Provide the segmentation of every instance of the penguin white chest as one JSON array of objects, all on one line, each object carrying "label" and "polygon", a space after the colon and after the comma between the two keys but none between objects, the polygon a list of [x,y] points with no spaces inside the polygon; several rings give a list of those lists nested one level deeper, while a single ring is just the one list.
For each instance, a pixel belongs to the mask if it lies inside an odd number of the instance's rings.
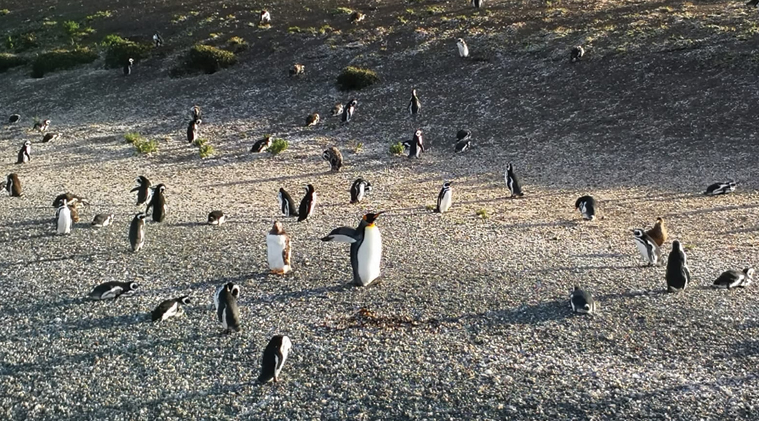
[{"label": "penguin white chest", "polygon": [[57,234],[69,234],[71,229],[72,220],[70,211],[67,207],[63,207],[60,211],[58,216],[57,227]]},{"label": "penguin white chest", "polygon": [[649,247],[646,243],[636,240],[636,244],[639,251],[646,263],[657,264],[657,257],[655,251]]},{"label": "penguin white chest", "polygon": [[444,213],[444,212],[448,211],[451,206],[452,202],[452,190],[448,189],[444,194],[442,200],[441,198],[440,207],[440,213]]},{"label": "penguin white chest", "polygon": [[380,265],[382,253],[382,241],[379,229],[375,226],[367,226],[364,231],[364,238],[357,252],[358,264],[358,272],[361,283],[365,286],[369,284],[374,280],[380,276]]},{"label": "penguin white chest", "polygon": [[457,43],[459,54],[462,58],[468,57],[469,53],[467,45],[461,42]]},{"label": "penguin white chest", "polygon": [[270,269],[274,271],[287,271],[289,267],[284,260],[284,253],[286,248],[287,238],[283,235],[267,234],[267,258]]}]

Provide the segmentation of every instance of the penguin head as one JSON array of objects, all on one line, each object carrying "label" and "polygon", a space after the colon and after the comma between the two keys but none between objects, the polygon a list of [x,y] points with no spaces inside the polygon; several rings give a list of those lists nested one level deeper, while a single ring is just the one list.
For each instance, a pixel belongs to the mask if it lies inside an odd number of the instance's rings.
[{"label": "penguin head", "polygon": [[147,216],[147,214],[142,212],[140,212],[135,215],[135,219],[142,220],[146,218]]},{"label": "penguin head", "polygon": [[164,184],[158,184],[152,189],[157,192],[162,193],[166,190],[164,189],[166,188]]},{"label": "penguin head", "polygon": [[131,66],[134,62],[134,59],[133,58],[129,58],[128,61]]},{"label": "penguin head", "polygon": [[130,284],[129,282],[128,288],[130,291],[134,291],[134,290],[138,289],[139,285],[135,282],[131,282]]},{"label": "penguin head", "polygon": [[633,235],[638,238],[642,238],[644,235],[644,234],[643,230],[639,229],[634,229],[633,231]]},{"label": "penguin head", "polygon": [[415,132],[414,136],[417,138],[421,138],[422,136],[422,131],[421,129],[417,129]]},{"label": "penguin head", "polygon": [[189,296],[182,296],[184,297],[180,297],[177,301],[185,305],[190,305],[191,303],[191,298],[190,300]]},{"label": "penguin head", "polygon": [[48,125],[52,122],[48,119],[44,120],[44,125]]},{"label": "penguin head", "polygon": [[240,293],[240,289],[239,285],[237,285],[231,282],[228,282],[228,283],[224,285],[224,289],[230,292],[231,295],[236,298],[239,298]]},{"label": "penguin head", "polygon": [[284,230],[282,225],[280,221],[275,221],[270,232],[270,234],[275,235],[280,235],[284,233]]},{"label": "penguin head", "polygon": [[662,225],[663,223],[663,218],[661,217],[657,217],[656,220],[656,224],[658,225]]},{"label": "penguin head", "polygon": [[749,278],[753,278],[754,272],[755,272],[753,268],[745,268],[743,271],[745,275]]},{"label": "penguin head", "polygon": [[453,183],[453,181],[447,181],[443,183],[443,187],[445,188],[449,188],[451,187],[451,183]]},{"label": "penguin head", "polygon": [[315,190],[314,186],[312,184],[308,184],[305,189],[307,193],[313,193]]},{"label": "penguin head", "polygon": [[412,88],[412,97],[416,97],[417,96],[417,92],[415,88]]},{"label": "penguin head", "polygon": [[513,168],[512,163],[508,163],[507,166],[507,171],[510,172],[514,169]]},{"label": "penguin head", "polygon": [[357,101],[355,98],[353,99],[349,102],[349,106],[355,107],[356,105],[357,107]]},{"label": "penguin head", "polygon": [[365,190],[368,191],[372,191],[372,187],[371,183],[365,180],[362,180],[365,186]]},{"label": "penguin head", "polygon": [[373,225],[375,221],[380,215],[384,213],[384,211],[380,211],[382,212],[372,213],[368,213],[364,215],[362,219],[369,225]]},{"label": "penguin head", "polygon": [[24,142],[24,146],[31,146],[31,141],[27,140]]},{"label": "penguin head", "polygon": [[201,124],[202,122],[202,120],[201,119],[197,119],[195,120],[194,121],[194,125],[196,125],[196,126]]},{"label": "penguin head", "polygon": [[673,250],[677,250],[678,252],[683,253],[683,248],[681,244],[678,240],[674,240],[672,244],[672,248]]}]

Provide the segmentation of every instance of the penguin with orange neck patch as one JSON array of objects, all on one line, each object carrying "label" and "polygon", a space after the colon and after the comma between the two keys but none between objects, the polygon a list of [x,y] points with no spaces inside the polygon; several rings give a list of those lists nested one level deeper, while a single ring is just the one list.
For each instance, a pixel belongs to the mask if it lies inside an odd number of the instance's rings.
[{"label": "penguin with orange neck patch", "polygon": [[336,228],[326,236],[322,238],[322,241],[329,241],[349,243],[351,244],[350,252],[351,264],[353,272],[353,284],[360,286],[367,286],[380,276],[380,266],[382,254],[382,241],[380,232],[375,223],[376,220],[383,212],[365,214],[357,228],[344,227]]}]

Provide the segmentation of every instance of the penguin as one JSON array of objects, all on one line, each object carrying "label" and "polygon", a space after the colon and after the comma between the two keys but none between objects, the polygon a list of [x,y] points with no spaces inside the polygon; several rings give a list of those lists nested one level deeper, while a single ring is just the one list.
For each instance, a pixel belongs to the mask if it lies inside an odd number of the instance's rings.
[{"label": "penguin", "polygon": [[218,294],[217,303],[217,315],[218,319],[225,331],[225,333],[231,333],[232,331],[239,332],[241,331],[239,309],[237,305],[237,298],[232,293],[232,283],[227,283]]},{"label": "penguin", "polygon": [[152,38],[155,46],[157,48],[162,46],[163,44],[163,40],[159,33],[155,33]]},{"label": "penguin", "polygon": [[143,247],[145,238],[145,224],[144,219],[148,216],[144,213],[140,212],[135,215],[130,225],[129,236],[131,248],[133,252],[137,252]]},{"label": "penguin", "polygon": [[648,264],[649,266],[658,265],[660,258],[660,250],[656,243],[642,230],[636,228],[633,232],[635,241],[639,251],[644,259]]},{"label": "penguin", "polygon": [[192,121],[197,121],[201,119],[201,107],[197,105],[194,105],[192,109],[192,112],[191,117]]},{"label": "penguin", "polygon": [[596,200],[591,196],[587,195],[581,197],[576,200],[575,205],[575,209],[580,212],[584,220],[588,220],[591,221],[595,219],[596,207]]},{"label": "penguin", "polygon": [[462,129],[458,131],[456,136],[457,138],[457,142],[460,141],[468,139],[471,137],[471,133],[470,131],[465,129]]},{"label": "penguin", "polygon": [[416,89],[412,89],[412,94],[411,98],[407,107],[409,114],[413,117],[415,117],[420,111],[421,107],[421,103],[417,96],[417,94]]},{"label": "penguin", "polygon": [[18,158],[16,164],[21,164],[29,162],[30,160],[31,145],[31,141],[27,140],[26,140],[22,146],[18,153]]},{"label": "penguin", "polygon": [[208,216],[207,223],[210,225],[221,225],[225,222],[226,218],[222,211],[211,211]]},{"label": "penguin", "polygon": [[423,142],[423,137],[422,130],[418,128],[415,132],[412,139],[409,143],[409,153],[408,158],[420,158],[421,153],[426,151],[425,150]]},{"label": "penguin", "polygon": [[367,192],[371,192],[372,188],[371,184],[367,181],[360,177],[353,182],[350,190],[351,196],[350,204],[360,203],[363,199]]},{"label": "penguin", "polygon": [[96,286],[88,296],[90,298],[96,300],[116,299],[120,297],[127,297],[133,295],[140,286],[134,282],[127,282],[109,281]]},{"label": "penguin", "polygon": [[192,120],[189,124],[187,130],[187,135],[188,143],[192,143],[196,141],[199,137],[199,128],[202,120],[198,119],[196,120]]},{"label": "penguin", "polygon": [[749,285],[753,282],[754,268],[744,268],[742,272],[739,272],[735,270],[729,270],[724,272],[714,281],[713,285],[716,287],[726,287],[728,290],[737,287],[745,287]]},{"label": "penguin", "polygon": [[33,129],[42,132],[44,132],[48,129],[51,122],[51,121],[47,119],[43,121],[38,121],[34,124]]},{"label": "penguin", "polygon": [[21,116],[18,114],[12,114],[9,118],[9,124],[14,124],[18,122],[20,120]]},{"label": "penguin", "polygon": [[720,182],[709,185],[703,195],[720,195],[734,192],[738,184],[730,180],[725,182]]},{"label": "penguin", "polygon": [[260,13],[260,25],[270,25],[271,21],[271,17],[270,13],[266,10],[262,10]]},{"label": "penguin", "polygon": [[375,223],[376,220],[383,212],[365,214],[357,228],[343,227],[336,228],[320,240],[327,242],[331,241],[340,242],[351,243],[350,253],[351,263],[353,273],[353,284],[360,286],[367,286],[380,276],[380,266],[382,254],[382,241],[380,232]]},{"label": "penguin", "polygon": [[132,70],[132,66],[134,62],[135,61],[131,58],[130,57],[125,65],[124,64],[123,73],[126,77],[127,76],[131,75]]},{"label": "penguin", "polygon": [[573,62],[579,61],[584,56],[585,52],[584,48],[582,46],[578,45],[573,48],[570,53],[570,61]]},{"label": "penguin", "polygon": [[264,138],[256,142],[255,142],[250,151],[252,153],[260,153],[267,149],[271,146],[272,143],[271,136],[265,136]]},{"label": "penguin", "polygon": [[16,173],[12,173],[7,176],[5,188],[8,193],[10,197],[22,197],[22,186],[20,181]]},{"label": "penguin", "polygon": [[107,226],[111,224],[113,220],[114,214],[113,213],[109,214],[99,214],[95,215],[91,225],[94,228],[102,228]]},{"label": "penguin", "polygon": [[362,13],[358,11],[354,11],[350,16],[350,19],[351,23],[357,23],[362,21],[366,19],[366,14]]},{"label": "penguin", "polygon": [[672,246],[672,250],[669,255],[667,262],[666,277],[668,292],[678,292],[684,290],[688,285],[691,279],[691,274],[689,269],[687,266],[687,260],[686,255],[681,244],[678,240],[674,240]]},{"label": "penguin", "polygon": [[136,191],[138,192],[136,205],[142,205],[146,204],[150,202],[152,197],[151,182],[147,177],[143,176],[139,176],[136,180],[137,185],[129,192],[131,193]]},{"label": "penguin", "polygon": [[318,113],[313,113],[315,114],[308,115],[306,121],[306,127],[314,126],[318,124],[320,120],[320,117]]},{"label": "penguin", "polygon": [[458,153],[462,153],[471,148],[471,141],[467,138],[465,138],[465,139],[457,141],[454,147],[455,152]]},{"label": "penguin", "polygon": [[443,186],[438,196],[437,202],[437,206],[434,212],[443,213],[450,209],[452,202],[452,190],[450,181],[445,181]]},{"label": "penguin", "polygon": [[466,58],[469,56],[469,52],[468,47],[466,43],[462,38],[458,38],[457,43],[458,52],[460,57],[462,58]]},{"label": "penguin", "polygon": [[292,347],[291,341],[287,336],[281,335],[275,335],[268,343],[263,353],[261,373],[258,378],[259,383],[264,384],[272,380],[277,383],[280,373],[290,351]]},{"label": "penguin", "polygon": [[275,220],[272,228],[268,233],[266,238],[267,248],[267,259],[271,273],[283,275],[291,271],[291,243],[289,235],[285,232],[281,223]]},{"label": "penguin", "polygon": [[333,146],[323,152],[322,157],[324,160],[329,162],[331,167],[331,172],[339,172],[343,164],[343,160],[341,152],[337,148]]},{"label": "penguin", "polygon": [[337,103],[333,108],[332,107],[331,114],[333,117],[342,115],[343,113],[343,106],[341,103]]},{"label": "penguin", "polygon": [[81,220],[80,219],[78,212],[78,207],[74,204],[68,204],[68,208],[70,212],[72,223],[77,223]]},{"label": "penguin", "polygon": [[305,68],[304,64],[296,63],[289,70],[289,75],[292,77],[297,76],[301,76],[305,74]]},{"label": "penguin", "polygon": [[51,141],[59,139],[61,135],[60,133],[47,133],[43,136],[42,143],[46,143]]},{"label": "penguin", "polygon": [[178,315],[182,313],[181,305],[190,305],[191,303],[189,296],[182,296],[177,298],[163,301],[152,311],[151,318],[153,322],[159,322]]},{"label": "penguin", "polygon": [[505,180],[508,188],[511,194],[511,198],[520,197],[524,196],[519,180],[513,170],[513,165],[510,163],[508,163],[505,175]]},{"label": "penguin", "polygon": [[78,207],[80,205],[89,205],[89,201],[86,199],[68,192],[63,194],[58,195],[54,200],[52,205],[54,208],[58,208],[63,204],[64,199],[68,202],[69,206],[74,206]]},{"label": "penguin", "polygon": [[477,8],[481,8],[482,6],[483,0],[471,0],[471,3],[473,7]]},{"label": "penguin", "polygon": [[298,213],[298,222],[301,222],[307,219],[313,212],[316,203],[317,197],[313,185],[309,184],[305,189],[305,194],[303,198],[300,203]]},{"label": "penguin", "polygon": [[165,219],[167,206],[166,205],[164,194],[165,188],[165,184],[157,184],[153,189],[152,196],[151,200],[147,206],[145,213],[147,214],[151,208],[153,209],[152,213],[152,217],[153,221],[158,222],[163,222]]},{"label": "penguin", "polygon": [[747,8],[748,7],[757,7],[759,4],[759,0],[751,0],[746,3]]},{"label": "penguin", "polygon": [[64,199],[62,204],[56,212],[56,216],[57,234],[61,235],[66,234],[70,234],[72,223],[71,211],[66,200]]},{"label": "penguin", "polygon": [[353,117],[354,112],[357,105],[357,99],[353,99],[347,103],[343,108],[342,117],[342,122],[344,123],[348,123]]},{"label": "penguin", "polygon": [[217,287],[213,297],[214,301],[214,307],[216,312],[218,313],[220,306],[220,297],[222,293],[225,289],[229,289],[232,295],[235,299],[239,299],[241,288],[240,286],[230,282],[226,283]]},{"label": "penguin", "polygon": [[297,208],[295,203],[291,196],[281,187],[278,194],[278,200],[281,212],[286,217],[295,216],[299,216],[298,208]]},{"label": "penguin", "polygon": [[663,218],[658,217],[655,224],[653,228],[645,232],[654,242],[657,246],[661,247],[666,240],[668,235],[667,230],[663,223]]},{"label": "penguin", "polygon": [[591,314],[595,313],[596,309],[596,303],[594,299],[590,293],[581,289],[577,286],[575,286],[573,291],[570,296],[570,305],[573,312],[583,314]]}]

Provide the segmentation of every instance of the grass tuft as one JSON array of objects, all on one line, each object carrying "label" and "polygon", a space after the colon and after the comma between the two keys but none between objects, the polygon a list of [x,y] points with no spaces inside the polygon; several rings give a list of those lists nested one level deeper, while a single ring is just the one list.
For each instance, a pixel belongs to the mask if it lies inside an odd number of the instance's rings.
[{"label": "grass tuft", "polygon": [[399,155],[403,154],[404,150],[404,148],[403,143],[399,141],[400,142],[392,143],[389,148],[389,152],[394,155]]},{"label": "grass tuft", "polygon": [[45,74],[59,70],[70,69],[83,64],[87,64],[93,62],[98,58],[98,54],[86,47],[78,47],[71,50],[55,50],[38,55],[34,60],[32,64],[32,78],[42,78]]},{"label": "grass tuft", "polygon": [[242,38],[237,36],[233,36],[227,41],[227,45],[225,49],[232,52],[232,53],[237,54],[248,49],[250,44]]},{"label": "grass tuft", "polygon": [[136,143],[143,140],[142,136],[138,133],[134,132],[128,132],[130,133],[126,133],[124,137],[126,142],[134,145]]},{"label": "grass tuft", "polygon": [[205,143],[199,146],[199,156],[202,158],[206,158],[211,156],[215,154],[215,150],[213,146],[207,143]]},{"label": "grass tuft", "polygon": [[372,85],[380,80],[376,73],[372,70],[351,66],[347,66],[337,78],[337,84],[339,89],[344,91],[359,90]]},{"label": "grass tuft", "polygon": [[138,153],[143,154],[148,154],[157,152],[158,148],[158,142],[155,140],[150,140],[141,138],[141,139],[135,142],[134,145]]},{"label": "grass tuft", "polygon": [[172,69],[171,75],[176,77],[195,71],[199,71],[210,74],[233,65],[237,63],[237,58],[234,53],[208,45],[196,44],[190,49],[181,65]]},{"label": "grass tuft", "polygon": [[485,209],[481,209],[476,211],[476,215],[482,219],[486,220],[489,219],[490,215],[489,215],[487,210]]},{"label": "grass tuft", "polygon": [[276,155],[282,152],[287,149],[289,145],[287,141],[283,139],[279,138],[275,139],[273,139],[272,144],[268,149],[268,150],[272,155]]}]

